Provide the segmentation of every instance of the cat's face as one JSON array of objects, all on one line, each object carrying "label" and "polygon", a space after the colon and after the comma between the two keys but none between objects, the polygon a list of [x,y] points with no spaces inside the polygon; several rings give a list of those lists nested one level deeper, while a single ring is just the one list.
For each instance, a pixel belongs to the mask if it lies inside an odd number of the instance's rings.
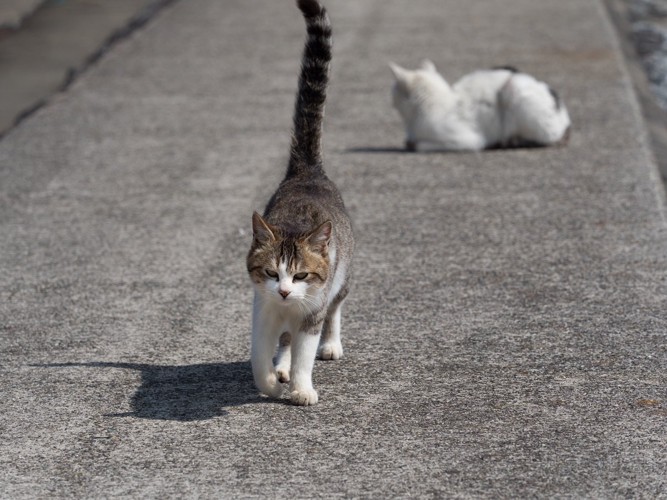
[{"label": "cat's face", "polygon": [[332,230],[332,222],[326,222],[309,233],[298,237],[284,236],[278,227],[269,224],[256,212],[253,216],[253,242],[247,258],[247,268],[256,291],[266,300],[287,307],[296,307],[304,313],[321,306],[321,292],[329,275],[329,242]]}]

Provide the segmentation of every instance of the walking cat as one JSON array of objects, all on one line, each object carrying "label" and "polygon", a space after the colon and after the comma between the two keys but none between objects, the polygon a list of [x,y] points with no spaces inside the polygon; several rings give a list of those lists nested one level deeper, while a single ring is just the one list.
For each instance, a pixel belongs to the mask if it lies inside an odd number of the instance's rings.
[{"label": "walking cat", "polygon": [[[328,360],[340,359],[343,352],[340,336],[341,306],[348,293],[348,280],[354,245],[351,223],[338,190],[323,170],[321,136],[332,44],[331,25],[325,9],[315,0],[296,0],[306,22],[307,36],[303,54],[293,121],[293,131],[289,160],[286,175],[268,203],[262,217],[256,212],[252,216],[253,240],[247,258],[247,269],[254,287],[251,360],[255,384],[262,393],[277,398],[283,394],[283,382],[288,382],[292,402],[299,405],[312,405],[318,403],[318,394],[312,383],[312,372],[316,355]],[[275,367],[272,358],[277,351]]]},{"label": "walking cat", "polygon": [[545,83],[510,67],[476,71],[465,76],[451,86],[438,72],[432,62],[424,61],[418,70],[408,70],[392,63],[390,67],[395,77],[392,93],[394,106],[402,117],[406,132],[406,149],[415,151],[421,143],[432,144],[448,150],[481,150],[486,148],[540,146],[552,145],[568,139],[570,127],[569,113],[558,94]]}]

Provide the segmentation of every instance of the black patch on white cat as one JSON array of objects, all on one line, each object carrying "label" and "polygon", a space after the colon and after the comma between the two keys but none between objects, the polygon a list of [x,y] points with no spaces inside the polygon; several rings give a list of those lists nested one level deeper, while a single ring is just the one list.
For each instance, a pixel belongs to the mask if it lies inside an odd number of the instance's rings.
[{"label": "black patch on white cat", "polygon": [[509,65],[506,65],[502,66],[497,66],[492,68],[492,70],[504,70],[508,71],[512,73],[518,73],[521,71],[520,70],[513,66]]},{"label": "black patch on white cat", "polygon": [[556,107],[556,110],[560,110],[561,106],[561,100],[560,96],[553,88],[549,86],[548,88],[550,93],[554,99]]}]

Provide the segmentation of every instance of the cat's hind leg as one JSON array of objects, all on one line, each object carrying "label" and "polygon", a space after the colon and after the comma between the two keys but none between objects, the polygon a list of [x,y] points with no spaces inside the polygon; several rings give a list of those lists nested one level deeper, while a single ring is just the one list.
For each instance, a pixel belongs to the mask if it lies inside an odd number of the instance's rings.
[{"label": "cat's hind leg", "polygon": [[341,358],[343,354],[343,350],[340,335],[341,313],[340,304],[333,313],[328,316],[323,330],[322,341],[319,348],[319,358],[323,360],[337,360]]},{"label": "cat's hind leg", "polygon": [[343,355],[343,350],[340,333],[341,327],[341,310],[343,302],[349,291],[345,287],[337,296],[328,308],[327,315],[324,322],[320,344],[318,352],[319,358],[323,360],[339,360]]},{"label": "cat's hind leg", "polygon": [[279,339],[277,355],[276,354],[275,366],[279,381],[283,383],[289,382],[290,378],[291,354],[291,336],[289,332],[283,332]]}]

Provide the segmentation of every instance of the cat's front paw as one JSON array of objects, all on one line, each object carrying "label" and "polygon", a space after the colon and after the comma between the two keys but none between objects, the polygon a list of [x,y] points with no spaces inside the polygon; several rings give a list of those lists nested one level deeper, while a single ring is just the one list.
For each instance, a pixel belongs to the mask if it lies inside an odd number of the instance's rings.
[{"label": "cat's front paw", "polygon": [[256,380],[256,384],[259,390],[266,395],[275,398],[279,398],[283,395],[284,388],[278,379],[278,375],[275,373],[271,373],[264,378],[260,380]]},{"label": "cat's front paw", "polygon": [[323,360],[337,360],[341,358],[343,354],[343,350],[341,342],[326,342],[321,345],[319,349],[319,358]]},{"label": "cat's front paw", "polygon": [[291,399],[292,403],[302,406],[306,406],[313,405],[317,404],[318,400],[318,394],[316,390],[312,388],[309,389],[295,390],[291,392]]}]

